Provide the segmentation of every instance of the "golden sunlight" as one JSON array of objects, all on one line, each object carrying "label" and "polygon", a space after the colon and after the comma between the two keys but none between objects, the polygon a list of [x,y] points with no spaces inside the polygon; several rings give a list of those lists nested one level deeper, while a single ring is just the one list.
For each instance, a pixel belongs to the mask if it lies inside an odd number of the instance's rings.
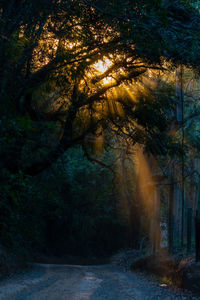
[{"label": "golden sunlight", "polygon": [[[110,59],[106,58],[104,60],[100,60],[95,64],[94,65],[95,69],[100,73],[102,74],[106,72],[107,71],[109,67],[111,67],[113,63],[112,62]],[[112,79],[112,77],[105,77],[103,80],[104,84],[105,84],[109,83]]]},{"label": "golden sunlight", "polygon": [[151,170],[154,164],[154,170],[156,169],[157,163],[152,155],[147,157],[143,152],[142,146],[136,143],[134,158],[135,158],[138,180],[138,186],[141,200],[148,216],[150,220],[150,237],[152,240],[152,242],[156,248],[159,248],[160,242],[160,201],[159,192]]},{"label": "golden sunlight", "polygon": [[112,61],[109,59],[107,58],[103,60],[99,60],[94,66],[97,70],[98,71],[102,73],[106,72],[108,68],[112,65]]}]

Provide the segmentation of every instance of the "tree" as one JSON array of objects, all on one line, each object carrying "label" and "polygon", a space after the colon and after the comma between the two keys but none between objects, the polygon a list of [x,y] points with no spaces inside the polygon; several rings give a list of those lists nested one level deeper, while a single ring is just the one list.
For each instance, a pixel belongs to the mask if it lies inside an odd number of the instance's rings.
[{"label": "tree", "polygon": [[[163,70],[181,64],[197,69],[200,59],[198,50],[200,45],[199,34],[200,21],[198,11],[185,1],[147,1],[130,1],[125,3],[120,1],[115,4],[111,1],[60,1],[56,0],[36,1],[1,1],[1,42],[0,46],[1,56],[1,98],[2,123],[3,149],[0,155],[3,159],[2,166],[7,168],[12,172],[17,172],[21,169],[28,174],[35,175],[43,171],[59,158],[62,153],[73,145],[82,142],[89,132],[95,133],[111,124],[112,130],[116,132],[122,129],[122,125],[127,124],[124,134],[130,136],[134,142],[140,140],[142,144],[146,139],[135,122],[142,123],[146,137],[149,133],[146,128],[153,122],[151,118],[145,123],[142,116],[133,112],[140,105],[131,100],[131,96],[117,94],[113,96],[118,87],[129,83],[128,91],[136,86],[136,81],[151,70]],[[43,155],[37,150],[35,157],[30,157],[26,150],[31,151],[38,149],[43,149]],[[9,141],[9,136],[13,131],[17,136],[17,140]],[[14,147],[15,157],[11,145],[17,141],[18,145]],[[99,68],[99,64],[105,64],[105,68]],[[138,91],[140,95],[142,89],[139,85]],[[134,89],[131,93],[138,97]],[[42,129],[43,135],[39,138]],[[160,126],[156,124],[158,131]],[[145,91],[143,95],[145,100]]]}]

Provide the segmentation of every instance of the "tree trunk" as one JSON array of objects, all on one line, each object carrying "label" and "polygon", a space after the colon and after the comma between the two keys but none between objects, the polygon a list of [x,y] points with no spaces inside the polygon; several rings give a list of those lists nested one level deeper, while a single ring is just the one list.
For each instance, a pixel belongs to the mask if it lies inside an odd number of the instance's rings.
[{"label": "tree trunk", "polygon": [[181,221],[182,219],[181,232],[181,244],[183,248],[184,240],[184,209],[185,205],[184,196],[185,192],[184,181],[184,102],[183,83],[183,68],[184,67],[180,66],[177,68],[176,75],[176,95],[177,99],[176,112],[176,118],[178,123],[181,123],[182,127],[182,148],[181,167],[181,193],[182,201],[181,199],[182,204]]},{"label": "tree trunk", "polygon": [[196,261],[199,262],[200,260],[200,189],[199,187],[198,196],[198,203],[196,212],[195,225],[195,229],[196,245],[195,244],[196,251]]},{"label": "tree trunk", "polygon": [[200,260],[200,211],[197,210],[196,215],[195,225],[195,229],[196,233],[195,232],[196,240],[196,261],[199,262]]},{"label": "tree trunk", "polygon": [[187,252],[189,253],[191,250],[191,245],[192,229],[192,209],[190,206],[187,210]]},{"label": "tree trunk", "polygon": [[173,253],[174,235],[174,218],[173,214],[174,206],[174,185],[173,180],[170,185],[169,198],[169,203],[168,220],[168,243],[169,253],[171,254]]}]

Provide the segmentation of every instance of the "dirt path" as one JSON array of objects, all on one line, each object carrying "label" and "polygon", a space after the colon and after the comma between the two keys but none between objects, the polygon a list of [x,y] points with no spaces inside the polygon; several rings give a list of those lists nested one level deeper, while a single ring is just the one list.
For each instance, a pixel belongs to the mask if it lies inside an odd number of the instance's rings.
[{"label": "dirt path", "polygon": [[23,274],[13,276],[12,278],[5,280],[0,283],[0,299],[3,300],[73,300],[138,300],[163,299],[167,300],[174,299],[199,299],[197,298],[193,298],[181,292],[173,291],[166,287],[160,287],[159,284],[154,282],[142,275],[124,271],[121,269],[109,265],[99,266],[87,266],[47,265],[37,265],[30,271]]}]

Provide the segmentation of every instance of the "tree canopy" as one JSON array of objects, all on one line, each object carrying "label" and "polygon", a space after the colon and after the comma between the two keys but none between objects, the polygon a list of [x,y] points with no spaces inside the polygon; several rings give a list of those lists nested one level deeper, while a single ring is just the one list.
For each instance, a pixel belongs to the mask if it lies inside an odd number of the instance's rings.
[{"label": "tree canopy", "polygon": [[[120,131],[134,142],[144,143],[153,136],[159,138],[160,132],[167,131],[165,125],[169,117],[173,119],[172,112],[166,116],[165,111],[173,105],[171,96],[161,98],[153,87],[161,85],[160,80],[155,79],[160,72],[171,69],[181,64],[193,69],[198,72],[200,57],[200,40],[199,36],[200,18],[198,11],[193,7],[191,2],[184,1],[105,1],[47,0],[43,1],[1,1],[0,15],[1,29],[0,55],[1,71],[1,135],[4,136],[1,157],[4,157],[1,165],[16,173],[21,169],[34,176],[47,168],[60,157],[61,153],[73,145],[82,142],[89,133],[98,134],[105,128],[110,128],[112,132],[116,133]],[[12,131],[16,136],[15,157],[12,157],[12,147],[13,141],[8,136]],[[152,88],[144,87],[147,80],[151,81]],[[162,88],[171,88],[163,83]]]}]

